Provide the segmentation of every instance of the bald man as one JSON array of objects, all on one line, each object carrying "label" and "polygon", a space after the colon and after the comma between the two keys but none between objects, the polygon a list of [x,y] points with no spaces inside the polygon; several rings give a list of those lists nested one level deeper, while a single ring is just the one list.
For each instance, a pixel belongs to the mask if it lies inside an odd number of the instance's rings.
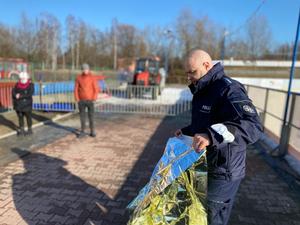
[{"label": "bald man", "polygon": [[258,115],[242,84],[226,76],[222,65],[218,63],[214,65],[211,58],[208,53],[200,49],[194,49],[187,57],[185,63],[185,68],[187,77],[190,82],[189,87],[193,95],[192,106],[192,120],[190,125],[176,131],[174,135],[179,136],[183,134],[194,137],[193,148],[198,152],[206,147],[207,151],[208,177],[208,223],[211,225],[226,225],[229,219],[235,196],[242,178],[245,176],[246,146],[257,141],[261,137],[262,127]]}]

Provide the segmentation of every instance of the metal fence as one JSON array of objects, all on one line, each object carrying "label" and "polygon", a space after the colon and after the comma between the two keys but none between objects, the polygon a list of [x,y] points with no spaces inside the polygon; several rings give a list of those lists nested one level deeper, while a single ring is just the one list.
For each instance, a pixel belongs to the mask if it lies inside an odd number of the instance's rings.
[{"label": "metal fence", "polygon": [[99,100],[96,105],[96,110],[100,112],[119,113],[137,113],[142,114],[163,115],[167,115],[172,116],[184,113],[191,109],[191,102],[192,96],[190,92],[187,88],[177,88],[167,87],[162,90],[157,86],[151,86],[147,87],[143,86],[131,85],[124,85],[123,87],[121,86],[110,87],[110,96]]},{"label": "metal fence", "polygon": [[[99,85],[102,91],[99,95],[95,105],[96,112],[117,113],[132,113],[158,115],[168,115],[173,116],[191,111],[191,102],[192,96],[188,88],[178,87],[167,87],[162,90],[156,86],[150,86],[112,85],[108,87],[99,79]],[[261,118],[265,131],[275,139],[280,145],[280,149],[286,149],[300,160],[300,93],[292,93],[290,100],[289,115],[287,119],[287,126],[283,126],[283,120],[287,95],[285,91],[249,85],[245,85],[249,96],[260,113]],[[35,83],[35,92],[33,98],[33,109],[45,111],[77,111],[77,105],[74,98],[74,81],[67,82]],[[0,112],[13,110],[11,94],[14,83],[4,83],[0,82]]]},{"label": "metal fence", "polygon": [[[159,115],[167,115],[174,116],[189,111],[191,108],[191,102],[192,96],[190,92],[187,88],[177,88],[173,87],[165,88],[162,90],[157,86],[149,86],[149,87],[134,85],[111,85],[110,87],[106,86],[103,80],[98,80],[101,91],[95,104],[95,108],[96,112],[116,113],[133,113]],[[50,111],[77,111],[77,105],[74,98],[74,81],[69,81],[67,82],[57,82],[35,83],[35,91],[33,97],[33,110]],[[7,83],[0,88],[0,111],[9,111],[13,109],[11,92],[14,85],[14,83]]]},{"label": "metal fence", "polygon": [[11,94],[13,86],[14,88],[14,83],[10,82],[0,82],[0,112],[3,112],[12,110],[13,106],[12,105],[12,96]]},{"label": "metal fence", "polygon": [[273,139],[277,141],[280,149],[285,153],[284,151],[287,151],[298,159],[300,160],[300,97],[300,93],[292,93],[290,100],[288,112],[287,124],[285,127],[283,123],[285,108],[287,96],[287,92],[270,88],[265,88],[256,86],[246,85],[247,90],[249,96],[260,113],[262,122],[265,130]]},{"label": "metal fence", "polygon": [[[74,97],[74,81],[67,81],[63,82],[38,82],[34,83],[33,106],[33,110],[48,111],[56,111],[67,112],[76,110],[76,103]],[[0,82],[0,112],[10,111],[13,109],[12,92],[15,82]],[[102,96],[108,92],[108,88],[104,81],[105,80],[98,80],[98,84],[101,91],[98,96]]]}]

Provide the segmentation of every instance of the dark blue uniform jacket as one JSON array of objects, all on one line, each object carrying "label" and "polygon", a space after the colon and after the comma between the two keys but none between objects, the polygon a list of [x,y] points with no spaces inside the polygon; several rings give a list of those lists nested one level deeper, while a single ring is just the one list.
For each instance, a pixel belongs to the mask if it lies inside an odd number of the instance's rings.
[{"label": "dark blue uniform jacket", "polygon": [[[207,149],[208,176],[217,179],[223,179],[234,180],[244,178],[245,172],[246,146],[257,141],[261,137],[262,128],[259,117],[256,110],[248,96],[245,89],[242,84],[226,76],[222,65],[218,62],[209,72],[198,81],[196,85],[192,84],[189,86],[193,95],[192,106],[192,120],[190,125],[182,129],[183,134],[193,136],[197,133],[207,133],[211,139],[211,144]],[[216,132],[211,126],[215,124],[220,124],[225,126],[230,133],[234,136],[234,140],[229,143],[226,141],[220,132]]]}]

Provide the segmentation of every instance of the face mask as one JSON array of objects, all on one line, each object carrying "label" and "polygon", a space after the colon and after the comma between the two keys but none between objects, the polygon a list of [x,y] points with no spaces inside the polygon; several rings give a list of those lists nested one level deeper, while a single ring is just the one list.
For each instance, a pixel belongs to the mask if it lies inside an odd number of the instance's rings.
[{"label": "face mask", "polygon": [[23,84],[27,83],[29,78],[27,73],[23,72],[22,71],[19,75],[20,82]]},{"label": "face mask", "polygon": [[22,83],[23,84],[27,83],[28,79],[23,79],[19,81]]}]

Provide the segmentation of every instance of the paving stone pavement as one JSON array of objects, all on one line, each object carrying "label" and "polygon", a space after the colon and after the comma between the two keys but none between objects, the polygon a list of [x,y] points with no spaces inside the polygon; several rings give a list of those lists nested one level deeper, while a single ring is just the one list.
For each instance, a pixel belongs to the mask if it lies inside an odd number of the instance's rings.
[{"label": "paving stone pavement", "polygon": [[290,187],[283,177],[281,176],[271,167],[266,163],[261,155],[261,151],[257,149],[260,145],[258,145],[248,147],[247,158],[247,170],[246,177],[242,182],[239,190],[237,194],[235,203],[229,225],[234,225],[238,224],[249,225],[300,225],[300,184],[295,190],[295,187]]},{"label": "paving stone pavement", "polygon": [[[0,113],[0,137],[1,137],[8,134],[8,133],[15,132],[18,128],[18,119],[15,111],[8,111],[10,112]],[[32,114],[32,118],[33,126],[38,123],[47,121],[47,120],[56,118],[57,116],[61,116],[66,113],[64,112],[47,112],[37,111],[33,111]],[[27,125],[26,122],[25,125]]]},{"label": "paving stone pavement", "polygon": [[[23,224],[50,224],[78,224],[121,225],[125,224],[128,218],[125,208],[129,201],[133,199],[148,180],[156,163],[160,157],[168,137],[172,136],[174,130],[188,123],[188,118],[168,117],[148,117],[140,115],[121,115],[97,114],[96,119],[97,138],[86,137],[79,139],[65,126],[44,126],[36,130],[32,142],[39,138],[39,144],[27,144],[31,141],[25,140],[23,145],[16,144],[17,140],[13,137],[0,141],[0,147],[4,148],[6,144],[9,151],[16,156],[27,155],[9,164],[0,166],[0,224],[4,225]],[[264,161],[255,148],[251,148],[248,153],[247,176],[241,185],[232,214],[230,225],[242,224],[273,225],[293,225],[300,224],[300,194],[288,186]],[[78,118],[76,117],[64,122],[64,125],[79,126]],[[52,139],[48,143],[42,138],[37,137],[49,135]],[[26,155],[30,150],[31,154]]]}]

